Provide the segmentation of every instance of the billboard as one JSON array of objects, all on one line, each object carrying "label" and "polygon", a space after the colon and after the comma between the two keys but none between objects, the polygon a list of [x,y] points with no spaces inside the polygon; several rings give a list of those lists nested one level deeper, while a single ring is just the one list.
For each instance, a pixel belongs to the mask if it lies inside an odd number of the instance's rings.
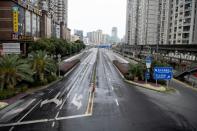
[{"label": "billboard", "polygon": [[3,43],[3,54],[20,54],[20,43]]}]

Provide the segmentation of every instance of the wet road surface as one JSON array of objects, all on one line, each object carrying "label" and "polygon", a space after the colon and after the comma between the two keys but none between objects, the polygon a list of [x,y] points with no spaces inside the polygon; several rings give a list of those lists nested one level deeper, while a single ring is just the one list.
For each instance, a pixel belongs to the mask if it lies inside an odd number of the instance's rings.
[{"label": "wet road surface", "polygon": [[[113,65],[110,58],[114,55],[111,51],[103,49],[91,49],[89,54],[84,57],[74,71],[63,80],[45,90],[36,93],[18,102],[14,105],[0,112],[0,124],[7,127],[0,127],[1,131],[7,130],[22,131],[99,131],[177,131],[197,131],[197,106],[196,102],[197,98],[197,92],[193,91],[174,81],[171,82],[171,86],[175,87],[177,91],[173,93],[160,93],[131,85],[124,82]],[[97,59],[96,72],[96,90],[94,95],[93,108],[91,115],[86,113],[88,105],[90,99],[89,95],[94,64]]]}]

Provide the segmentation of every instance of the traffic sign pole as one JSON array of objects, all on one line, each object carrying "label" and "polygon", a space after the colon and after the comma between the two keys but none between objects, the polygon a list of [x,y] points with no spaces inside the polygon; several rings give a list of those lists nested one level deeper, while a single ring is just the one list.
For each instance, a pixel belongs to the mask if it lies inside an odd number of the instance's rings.
[{"label": "traffic sign pole", "polygon": [[156,87],[158,84],[157,79],[156,81]]},{"label": "traffic sign pole", "polygon": [[169,87],[169,80],[167,80],[167,90]]},{"label": "traffic sign pole", "polygon": [[150,71],[152,60],[151,56],[149,56],[151,55],[147,56],[145,60],[146,64],[146,70],[147,68],[145,75],[145,79],[147,85],[147,80],[150,79]]},{"label": "traffic sign pole", "polygon": [[156,80],[156,84],[157,86],[157,81],[160,80],[166,80],[167,84],[167,89],[169,86],[169,81],[172,79],[173,75],[173,71],[172,73],[173,69],[172,67],[155,67],[154,70],[154,79]]}]

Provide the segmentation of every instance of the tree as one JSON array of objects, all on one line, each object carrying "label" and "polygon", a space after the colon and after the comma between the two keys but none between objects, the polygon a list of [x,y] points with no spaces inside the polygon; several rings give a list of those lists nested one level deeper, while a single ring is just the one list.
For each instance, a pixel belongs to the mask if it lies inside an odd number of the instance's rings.
[{"label": "tree", "polygon": [[47,74],[56,74],[57,69],[57,65],[56,65],[54,60],[50,57],[48,56],[46,51],[44,51],[38,50],[40,51],[32,52],[30,55],[30,60],[32,64],[32,68],[35,73],[35,79],[40,81],[41,82],[45,81],[46,80],[45,77]]},{"label": "tree", "polygon": [[15,55],[6,55],[0,58],[0,77],[1,89],[2,91],[5,87],[8,88],[14,88],[18,82],[22,81],[22,80],[30,82],[33,82],[32,75],[33,75],[33,71],[31,70],[31,66],[29,65],[27,60],[21,59],[19,56]]}]

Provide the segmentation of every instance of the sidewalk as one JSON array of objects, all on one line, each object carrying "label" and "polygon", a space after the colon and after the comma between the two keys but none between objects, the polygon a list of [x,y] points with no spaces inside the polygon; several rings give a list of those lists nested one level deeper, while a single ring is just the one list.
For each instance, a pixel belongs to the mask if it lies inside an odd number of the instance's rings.
[{"label": "sidewalk", "polygon": [[130,63],[134,64],[138,64],[138,62],[134,60],[127,57],[123,57],[123,56],[115,52],[113,53],[120,57],[126,60]]}]

